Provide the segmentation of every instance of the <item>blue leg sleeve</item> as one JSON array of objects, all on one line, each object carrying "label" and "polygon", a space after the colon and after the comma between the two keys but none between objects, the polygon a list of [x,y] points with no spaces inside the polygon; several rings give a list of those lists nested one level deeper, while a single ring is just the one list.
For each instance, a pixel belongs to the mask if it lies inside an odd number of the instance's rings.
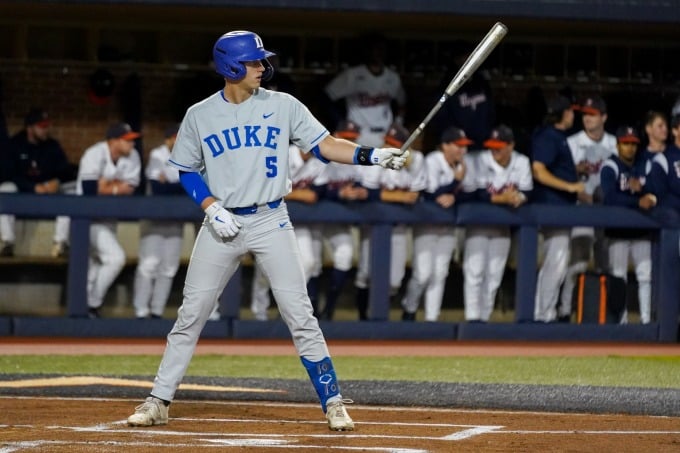
[{"label": "blue leg sleeve", "polygon": [[313,362],[301,357],[301,360],[308,373],[320,400],[323,412],[326,413],[326,403],[331,398],[340,395],[340,391],[336,376],[331,359],[327,357],[317,362]]}]

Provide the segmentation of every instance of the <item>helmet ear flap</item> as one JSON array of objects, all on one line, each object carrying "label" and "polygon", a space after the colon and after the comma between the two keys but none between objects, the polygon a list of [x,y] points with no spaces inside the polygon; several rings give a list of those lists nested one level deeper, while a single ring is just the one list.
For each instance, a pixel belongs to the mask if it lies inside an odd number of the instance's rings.
[{"label": "helmet ear flap", "polygon": [[215,70],[221,75],[231,81],[238,81],[244,78],[247,71],[244,65],[240,61],[235,61],[229,56],[225,50],[216,45],[214,51]]}]

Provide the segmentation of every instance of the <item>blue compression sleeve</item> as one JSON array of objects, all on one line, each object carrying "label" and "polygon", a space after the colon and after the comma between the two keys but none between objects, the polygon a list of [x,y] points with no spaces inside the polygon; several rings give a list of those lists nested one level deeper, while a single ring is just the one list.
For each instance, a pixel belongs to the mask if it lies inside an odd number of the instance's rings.
[{"label": "blue compression sleeve", "polygon": [[333,397],[339,396],[340,392],[335,371],[331,360],[328,356],[317,362],[313,362],[302,357],[300,358],[307,372],[320,400],[323,412],[326,413],[328,400]]},{"label": "blue compression sleeve", "polygon": [[316,145],[309,151],[322,162],[327,165],[330,161],[323,156],[318,145]]},{"label": "blue compression sleeve", "polygon": [[180,182],[186,191],[199,206],[206,197],[212,196],[204,180],[198,172],[186,172],[180,171]]}]

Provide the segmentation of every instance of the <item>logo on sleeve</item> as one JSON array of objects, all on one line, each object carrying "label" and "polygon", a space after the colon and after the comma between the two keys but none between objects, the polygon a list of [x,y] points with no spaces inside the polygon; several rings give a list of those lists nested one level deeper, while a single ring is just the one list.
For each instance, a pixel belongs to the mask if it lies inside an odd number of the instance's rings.
[{"label": "logo on sleeve", "polygon": [[279,227],[282,228],[284,228],[287,224],[289,222],[281,222],[280,224],[279,222]]}]

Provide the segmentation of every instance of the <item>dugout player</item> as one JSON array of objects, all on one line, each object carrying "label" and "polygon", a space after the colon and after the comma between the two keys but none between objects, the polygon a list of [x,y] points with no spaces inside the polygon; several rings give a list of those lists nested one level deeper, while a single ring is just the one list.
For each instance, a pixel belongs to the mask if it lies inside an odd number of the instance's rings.
[{"label": "dugout player", "polygon": [[680,210],[680,115],[676,115],[671,119],[670,126],[674,141],[667,146],[664,152],[656,153],[652,163],[651,169],[647,177],[649,189],[657,196],[660,206],[665,206],[676,210]]},{"label": "dugout player", "polygon": [[[448,225],[435,225],[419,224],[414,227],[413,236],[413,248],[412,271],[402,303],[402,321],[414,321],[421,297],[424,297],[424,321],[437,321],[439,317],[447,278],[452,257],[457,245],[456,227]],[[462,129],[452,126],[442,133],[438,149],[428,153],[425,158],[425,166],[427,174],[426,188],[424,192],[424,200],[435,203],[444,209],[450,209],[457,201],[462,182],[466,175],[465,157],[468,145],[473,143]]]},{"label": "dugout player", "polygon": [[[655,195],[640,188],[639,180],[645,176],[645,162],[635,158],[640,141],[636,130],[629,126],[621,126],[616,133],[618,154],[607,159],[601,169],[601,184],[604,204],[647,210],[653,208],[658,201]],[[604,232],[609,242],[609,269],[612,275],[627,280],[629,257],[634,267],[637,281],[641,323],[646,324],[650,322],[651,314],[651,274],[652,268],[651,239],[649,230],[607,228]],[[627,323],[627,310],[623,311],[620,323]]]},{"label": "dugout player", "polygon": [[[140,181],[141,171],[141,161],[134,142],[141,135],[125,123],[115,123],[108,128],[105,141],[99,142],[86,149],[80,161],[77,186],[77,195],[94,195],[127,196],[133,194]],[[89,318],[100,318],[100,309],[107,291],[122,269],[125,263],[125,253],[118,241],[115,221],[92,222],[90,229],[90,244],[91,248],[88,272],[88,296]]]},{"label": "dugout player", "polygon": [[334,161],[348,164],[373,165],[401,169],[409,154],[393,148],[367,148],[332,136],[301,102],[289,94],[262,89],[259,84],[274,71],[266,59],[273,54],[264,49],[261,37],[250,31],[232,31],[219,37],[212,48],[216,72],[224,78],[224,89],[189,107],[182,122],[169,163],[180,171],[180,181],[193,200],[205,210],[206,216],[195,242],[185,281],[183,302],[172,330],[168,335],[166,348],[149,396],[128,419],[129,426],[146,426],[167,424],[168,408],[191,360],[197,342],[218,297],[237,268],[243,255],[251,251],[269,281],[281,315],[290,330],[296,349],[316,391],[331,430],[352,430],[355,425],[345,409],[329,351],[308,297],[296,239],[283,197],[290,191],[289,166],[289,144],[293,143],[305,152],[310,152],[323,162]]},{"label": "dugout player", "polygon": [[[133,304],[137,318],[162,318],[171,291],[173,280],[179,267],[182,244],[184,221],[153,221],[145,220],[140,223],[140,239],[138,256],[139,260],[136,268],[133,293]],[[177,169],[166,164],[175,142],[179,125],[175,124],[165,128],[163,144],[151,150],[146,168],[147,186],[147,193],[153,196],[182,195],[184,191],[179,181],[179,173]]]},{"label": "dugout player", "polygon": [[[47,112],[38,108],[30,110],[24,118],[24,128],[13,136],[7,143],[6,159],[2,162],[3,172],[8,180],[0,185],[0,192],[15,192],[41,194],[75,194],[75,170],[68,160],[60,143],[50,136],[52,122]],[[1,214],[0,219],[0,256],[13,256],[15,239],[15,215]],[[50,254],[54,257],[63,256],[67,247],[70,225],[69,217],[58,215],[55,222],[54,241]]]},{"label": "dugout player", "polygon": [[[475,153],[473,162],[468,166],[463,188],[466,192],[474,192],[476,201],[508,206],[516,208],[527,202],[533,188],[533,183],[529,159],[524,155],[514,150],[515,139],[513,131],[504,124],[493,129],[490,136],[483,144],[487,150]],[[467,322],[488,322],[493,311],[497,292],[502,280],[511,244],[511,236],[509,227],[479,226],[470,225],[466,230],[463,261],[465,318]]]},{"label": "dugout player", "polygon": [[[578,204],[584,204],[601,203],[600,178],[600,170],[604,161],[617,153],[616,138],[611,134],[605,131],[605,123],[607,119],[607,107],[605,101],[596,95],[585,99],[579,107],[582,116],[583,130],[569,136],[567,140],[577,171],[579,178],[585,185],[585,191],[578,195]],[[602,269],[606,267],[606,252],[601,230],[596,231],[593,227],[584,227],[580,226],[572,228],[570,243],[570,262],[563,285],[558,312],[558,319],[562,322],[570,322],[572,307],[572,298],[577,275],[586,271],[594,251],[595,268]]]},{"label": "dugout player", "polygon": [[[325,224],[322,228],[323,241],[331,247],[333,267],[325,295],[325,305],[320,315],[323,320],[333,320],[336,304],[342,290],[348,278],[349,272],[353,264],[354,252],[354,243],[351,225],[339,224]],[[319,177],[316,182],[324,188],[322,195],[324,199],[345,203],[359,202],[367,200],[369,195],[368,190],[358,183],[359,179],[358,167],[345,165],[332,162],[327,165],[325,170]],[[337,137],[356,141],[360,135],[360,128],[351,121],[342,121],[338,126],[333,134]]]},{"label": "dugout player", "polygon": [[642,159],[645,163],[645,171],[647,175],[651,170],[653,161],[656,155],[665,151],[667,146],[666,142],[668,138],[668,120],[665,114],[658,111],[650,110],[645,115],[644,126],[645,124],[645,132],[647,139],[647,144],[645,148],[639,152],[637,159]]},{"label": "dugout player", "polygon": [[[376,174],[378,190],[369,190],[369,200],[406,205],[414,205],[420,198],[420,194],[427,186],[427,175],[423,154],[416,150],[410,150],[410,155],[404,171],[398,172],[388,169]],[[403,224],[397,224],[392,227],[391,242],[390,267],[390,295],[394,296],[400,288],[404,277],[407,259],[409,234],[408,227]],[[355,283],[357,290],[356,303],[360,320],[368,320],[368,310],[370,275],[370,255],[373,251],[370,242],[370,233],[367,228],[363,228],[361,236],[360,253]],[[395,122],[389,129],[383,140],[387,146],[401,147],[409,136],[409,131]],[[368,182],[364,173],[362,183],[365,187],[374,187],[376,182]]]},{"label": "dugout player", "polygon": [[[570,101],[565,96],[558,96],[548,102],[546,116],[544,120],[544,127],[535,134],[532,141],[532,171],[535,182],[535,202],[566,205],[574,205],[577,200],[577,195],[585,191],[585,184],[579,180],[571,152],[567,143],[566,131],[572,127],[574,118],[574,110]],[[543,261],[538,275],[535,299],[534,320],[538,322],[552,322],[556,320],[557,314],[556,307],[560,289],[565,277],[569,260],[570,228],[552,228],[543,230]]]},{"label": "dugout player", "polygon": [[[385,61],[387,43],[385,37],[377,34],[370,34],[362,37],[362,49],[364,53],[364,60],[362,64],[345,69],[332,79],[325,87],[325,94],[331,101],[336,102],[344,99],[345,103],[346,115],[336,115],[334,123],[339,124],[341,118],[354,122],[361,130],[361,138],[360,143],[366,146],[383,147],[384,136],[394,121],[401,123],[404,115],[406,96],[399,74],[386,66]],[[397,116],[394,115],[393,103],[396,104]]]}]

